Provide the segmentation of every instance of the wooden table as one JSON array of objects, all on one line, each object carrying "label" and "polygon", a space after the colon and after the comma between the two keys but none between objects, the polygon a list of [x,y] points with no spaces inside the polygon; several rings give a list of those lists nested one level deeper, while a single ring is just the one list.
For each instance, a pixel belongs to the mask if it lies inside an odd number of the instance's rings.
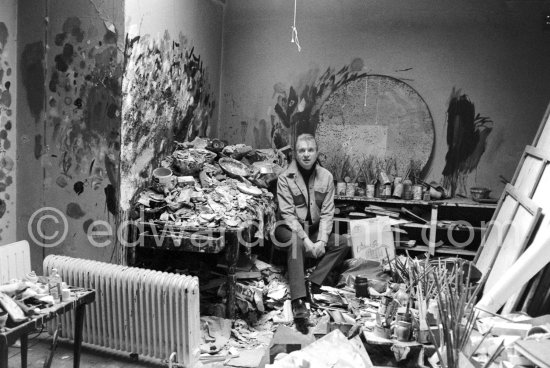
[{"label": "wooden table", "polygon": [[[156,224],[152,222],[141,222],[142,233],[134,235],[140,239],[144,239],[141,245],[147,248],[155,248],[187,252],[216,254],[224,251],[224,257],[228,267],[227,272],[228,295],[227,310],[226,314],[227,318],[233,319],[235,316],[236,301],[235,297],[236,279],[236,265],[239,258],[239,250],[241,244],[251,241],[254,230],[253,225],[237,227],[233,228],[215,227],[210,228],[184,227],[167,224]],[[128,248],[128,262],[129,266],[133,266],[137,263],[136,258],[135,248]]]},{"label": "wooden table", "polygon": [[95,299],[95,290],[85,290],[83,291],[77,291],[74,296],[68,301],[57,304],[49,308],[43,310],[44,313],[35,316],[27,321],[20,324],[13,328],[0,332],[0,368],[8,367],[8,347],[13,344],[19,339],[21,344],[21,367],[26,368],[27,366],[28,335],[41,328],[49,321],[53,319],[58,315],[61,315],[73,309],[75,310],[75,321],[74,360],[73,367],[78,368],[80,365],[80,358],[82,339],[83,324],[86,305],[92,303]]}]

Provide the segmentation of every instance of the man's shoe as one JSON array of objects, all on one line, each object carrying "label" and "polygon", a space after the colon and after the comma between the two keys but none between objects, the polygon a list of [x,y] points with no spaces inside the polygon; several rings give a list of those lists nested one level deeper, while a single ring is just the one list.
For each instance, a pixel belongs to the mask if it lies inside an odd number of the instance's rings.
[{"label": "man's shoe", "polygon": [[301,298],[293,300],[292,299],[291,305],[294,319],[302,319],[306,320],[309,318],[310,312],[309,314],[309,309],[307,307],[305,298]]},{"label": "man's shoe", "polygon": [[319,294],[322,293],[321,290],[321,286],[318,285],[308,280],[307,282],[306,280],[306,286],[307,296],[311,306],[317,308],[318,304],[315,299],[315,294]]},{"label": "man's shoe", "polygon": [[309,314],[310,316],[309,310],[307,307],[305,298],[300,298],[298,299],[292,300],[291,304],[292,306],[292,310],[294,318],[295,326],[298,331],[304,334],[309,334]]}]

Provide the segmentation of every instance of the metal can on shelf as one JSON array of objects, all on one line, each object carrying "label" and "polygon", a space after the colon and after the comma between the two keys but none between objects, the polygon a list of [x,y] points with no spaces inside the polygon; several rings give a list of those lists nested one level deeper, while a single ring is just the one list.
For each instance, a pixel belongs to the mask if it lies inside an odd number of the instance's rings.
[{"label": "metal can on shelf", "polygon": [[345,196],[355,196],[356,183],[347,183],[346,188]]},{"label": "metal can on shelf", "polygon": [[375,194],[375,185],[373,184],[367,184],[366,187],[366,197],[370,199],[374,198]]},{"label": "metal can on shelf", "polygon": [[423,190],[423,186],[419,184],[416,184],[412,186],[413,199],[416,200],[422,200]]},{"label": "metal can on shelf", "polygon": [[395,177],[394,182],[393,197],[400,198],[402,197],[403,191],[403,187],[402,178],[400,177]]},{"label": "metal can on shelf", "polygon": [[347,183],[343,182],[338,182],[336,188],[336,194],[341,196],[345,196],[346,194],[346,189]]},{"label": "metal can on shelf", "polygon": [[408,179],[407,179],[403,181],[403,193],[402,195],[403,199],[409,200],[413,199],[412,186],[412,181]]}]

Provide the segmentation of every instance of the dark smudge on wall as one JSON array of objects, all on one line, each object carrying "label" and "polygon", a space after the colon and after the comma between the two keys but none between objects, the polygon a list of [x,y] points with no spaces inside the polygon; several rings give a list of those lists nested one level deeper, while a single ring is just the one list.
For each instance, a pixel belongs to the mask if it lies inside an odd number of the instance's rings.
[{"label": "dark smudge on wall", "polygon": [[44,89],[45,75],[43,66],[44,56],[44,46],[41,41],[25,45],[21,56],[22,82],[26,90],[27,102],[32,115],[34,118],[36,123],[40,118],[41,113],[43,109],[45,91]]}]

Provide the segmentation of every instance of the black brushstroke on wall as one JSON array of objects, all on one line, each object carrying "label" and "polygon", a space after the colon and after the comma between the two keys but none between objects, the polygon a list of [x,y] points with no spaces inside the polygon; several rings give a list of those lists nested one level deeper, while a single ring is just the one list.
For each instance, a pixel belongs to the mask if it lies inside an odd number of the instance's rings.
[{"label": "black brushstroke on wall", "polygon": [[492,121],[490,118],[481,116],[475,112],[475,107],[466,94],[461,95],[460,90],[453,89],[447,112],[447,138],[448,151],[445,158],[446,164],[442,173],[444,177],[443,185],[449,190],[452,197],[458,192],[462,194],[467,194],[466,181],[468,174],[477,168],[482,155],[485,151],[487,142],[487,138],[492,130]]}]

